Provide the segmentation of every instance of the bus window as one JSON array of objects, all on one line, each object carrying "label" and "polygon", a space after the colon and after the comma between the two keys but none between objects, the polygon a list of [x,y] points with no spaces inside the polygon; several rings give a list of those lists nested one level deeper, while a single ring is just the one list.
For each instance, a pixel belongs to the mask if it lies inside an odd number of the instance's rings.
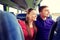
[{"label": "bus window", "polygon": [[24,14],[27,12],[23,11],[21,12]]},{"label": "bus window", "polygon": [[22,13],[20,14],[25,14],[27,12],[20,10],[19,9],[19,14]]},{"label": "bus window", "polygon": [[4,11],[3,6],[4,5],[0,4],[0,10]]},{"label": "bus window", "polygon": [[21,12],[21,10],[19,10],[19,15]]},{"label": "bus window", "polygon": [[9,12],[14,12],[15,16],[17,13],[17,9],[10,7],[9,8]]}]

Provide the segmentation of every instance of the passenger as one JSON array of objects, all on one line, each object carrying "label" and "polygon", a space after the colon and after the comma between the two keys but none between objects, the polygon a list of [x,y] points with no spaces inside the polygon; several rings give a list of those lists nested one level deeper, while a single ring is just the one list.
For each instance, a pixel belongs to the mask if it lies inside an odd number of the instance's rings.
[{"label": "passenger", "polygon": [[35,23],[38,29],[37,35],[35,40],[48,40],[49,33],[52,26],[54,22],[52,19],[53,18],[49,18],[49,14],[50,14],[48,7],[49,6],[41,6],[40,8],[39,6],[39,11],[40,15],[37,17],[37,21]]},{"label": "passenger", "polygon": [[36,16],[36,11],[34,9],[30,8],[31,9],[28,9],[26,16],[26,20],[24,21],[20,20],[18,21],[19,23],[22,27],[25,39],[26,40],[34,40],[36,32],[37,32],[37,29],[34,23],[35,20],[36,22],[37,14]]}]

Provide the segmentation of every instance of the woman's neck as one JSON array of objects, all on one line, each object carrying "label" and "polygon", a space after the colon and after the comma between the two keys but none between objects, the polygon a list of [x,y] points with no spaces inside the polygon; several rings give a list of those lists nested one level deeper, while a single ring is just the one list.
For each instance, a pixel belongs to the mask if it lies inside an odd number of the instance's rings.
[{"label": "woman's neck", "polygon": [[33,21],[29,21],[29,27],[32,28],[33,26]]}]

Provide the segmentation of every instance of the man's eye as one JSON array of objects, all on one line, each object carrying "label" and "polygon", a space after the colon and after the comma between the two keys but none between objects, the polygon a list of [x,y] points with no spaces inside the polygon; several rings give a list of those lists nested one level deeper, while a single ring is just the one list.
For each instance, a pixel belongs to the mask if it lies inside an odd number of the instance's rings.
[{"label": "man's eye", "polygon": [[47,9],[46,11],[48,11]]}]

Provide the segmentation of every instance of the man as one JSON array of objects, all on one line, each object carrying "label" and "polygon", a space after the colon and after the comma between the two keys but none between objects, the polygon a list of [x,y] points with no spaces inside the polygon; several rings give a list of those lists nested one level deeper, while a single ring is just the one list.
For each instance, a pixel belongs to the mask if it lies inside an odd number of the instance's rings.
[{"label": "man", "polygon": [[48,6],[41,6],[40,8],[39,6],[39,11],[40,15],[37,17],[37,21],[35,23],[38,29],[38,34],[37,32],[36,40],[48,40],[50,30],[54,22],[52,19],[52,18],[49,17],[50,12],[49,11]]}]

